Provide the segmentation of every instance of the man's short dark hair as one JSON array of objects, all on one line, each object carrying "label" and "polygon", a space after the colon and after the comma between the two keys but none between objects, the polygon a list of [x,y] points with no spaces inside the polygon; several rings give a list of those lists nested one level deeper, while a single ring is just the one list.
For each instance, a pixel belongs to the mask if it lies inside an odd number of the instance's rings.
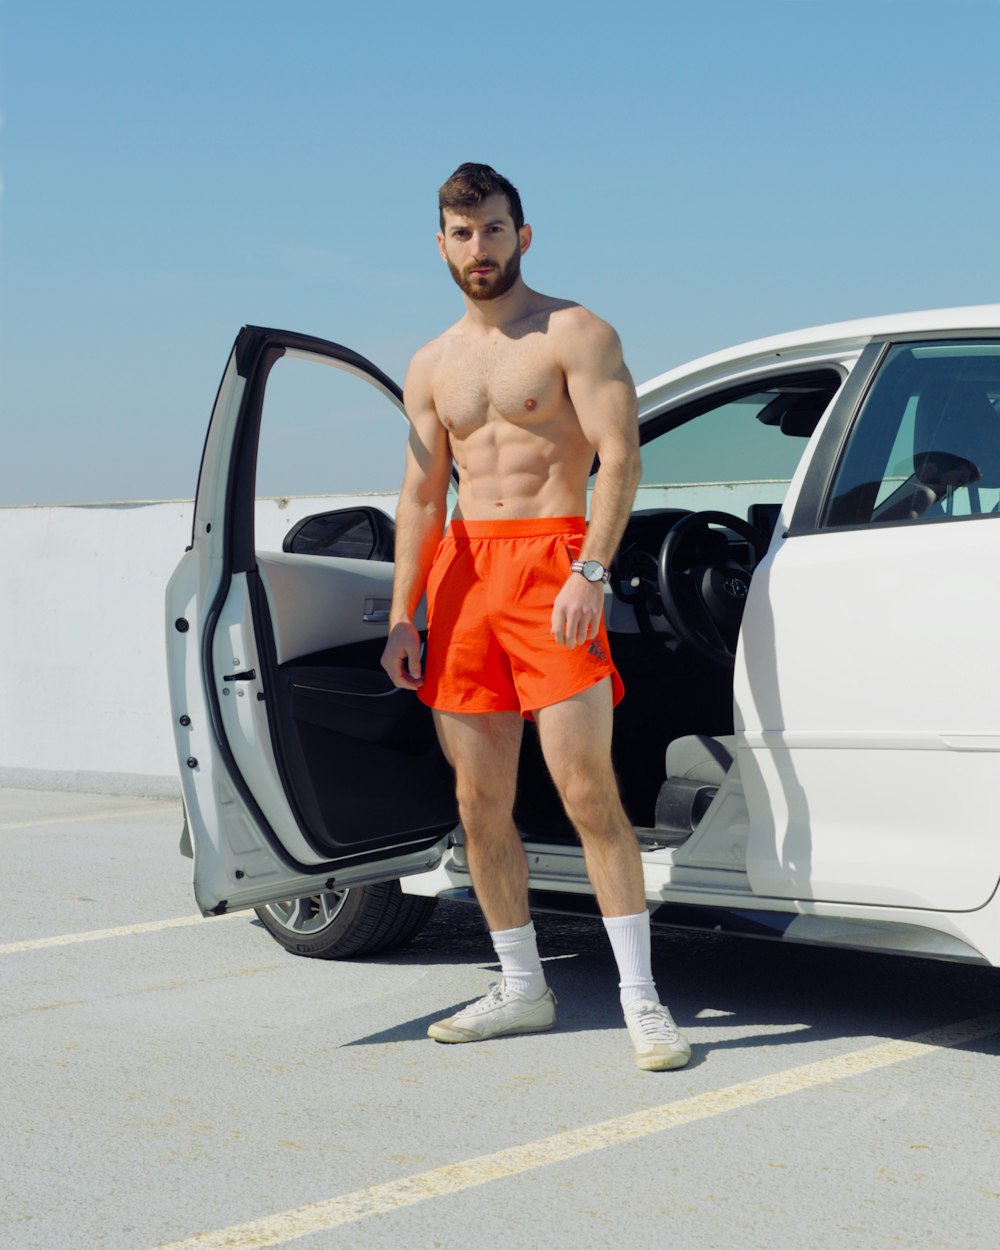
[{"label": "man's short dark hair", "polygon": [[444,228],[444,213],[446,209],[457,212],[480,205],[484,200],[496,194],[505,195],[516,230],[520,230],[524,223],[524,215],[519,194],[513,184],[488,165],[470,162],[466,162],[459,166],[441,187],[439,191],[439,218],[442,232]]}]

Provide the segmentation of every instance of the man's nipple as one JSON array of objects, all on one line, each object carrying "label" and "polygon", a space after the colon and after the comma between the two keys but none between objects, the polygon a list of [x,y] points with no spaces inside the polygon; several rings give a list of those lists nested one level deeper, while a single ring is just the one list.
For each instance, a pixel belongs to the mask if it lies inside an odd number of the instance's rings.
[{"label": "man's nipple", "polygon": [[524,401],[524,408],[528,411],[534,411],[537,406],[537,399],[530,397]]}]

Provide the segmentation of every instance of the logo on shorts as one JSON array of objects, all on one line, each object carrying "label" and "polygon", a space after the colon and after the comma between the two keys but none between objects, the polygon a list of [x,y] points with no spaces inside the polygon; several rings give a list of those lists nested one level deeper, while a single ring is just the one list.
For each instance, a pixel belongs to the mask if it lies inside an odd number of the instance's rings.
[{"label": "logo on shorts", "polygon": [[607,655],[598,639],[594,639],[590,644],[588,650],[591,655],[597,660],[603,662],[607,660]]}]

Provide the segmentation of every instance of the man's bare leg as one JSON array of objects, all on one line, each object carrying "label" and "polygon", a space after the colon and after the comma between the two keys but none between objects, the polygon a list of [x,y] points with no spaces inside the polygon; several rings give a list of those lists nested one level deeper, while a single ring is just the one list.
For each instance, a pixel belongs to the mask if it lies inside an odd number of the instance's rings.
[{"label": "man's bare leg", "polygon": [[528,905],[528,873],[526,857],[512,817],[523,723],[519,713],[454,714],[435,711],[435,722],[443,749],[456,774],[456,794],[465,837],[466,856],[473,885],[501,965],[504,980],[484,997],[451,1017],[431,1025],[429,1035],[442,1042],[463,1042],[551,1028],[555,1019],[555,999],[545,984]]},{"label": "man's bare leg", "polygon": [[544,757],[569,817],[581,839],[588,873],[596,893],[603,917],[631,916],[646,910],[642,864],[635,833],[623,809],[611,761],[612,697],[610,677],[575,696],[535,713]]},{"label": "man's bare leg", "polygon": [[491,932],[516,928],[529,922],[527,861],[512,816],[516,789],[517,771],[523,724],[520,713],[506,712],[463,715],[434,711],[435,724],[445,755],[455,771],[459,813],[465,833],[465,848],[477,899]]},{"label": "man's bare leg", "polygon": [[612,694],[610,677],[576,695],[535,713],[544,757],[569,817],[580,837],[588,873],[596,894],[619,970],[621,999],[638,1066],[651,1071],[685,1066],[690,1057],[690,1047],[659,1000],[652,976],[649,915],[646,906],[641,856],[635,834],[622,806],[611,760]]}]

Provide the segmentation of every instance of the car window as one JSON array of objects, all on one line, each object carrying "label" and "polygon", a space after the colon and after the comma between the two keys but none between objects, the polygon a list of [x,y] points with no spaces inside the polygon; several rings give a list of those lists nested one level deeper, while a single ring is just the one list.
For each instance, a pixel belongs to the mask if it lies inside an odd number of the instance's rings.
[{"label": "car window", "polygon": [[1000,342],[942,342],[898,344],[890,349],[855,421],[836,474],[823,521],[827,527],[866,524],[896,524],[1000,515]]},{"label": "car window", "polygon": [[274,364],[268,378],[262,416],[257,469],[257,494],[272,496],[335,494],[398,490],[403,472],[407,423],[399,407],[367,380],[327,359],[288,353]]},{"label": "car window", "polygon": [[746,517],[753,505],[780,505],[809,438],[841,380],[834,372],[826,379],[790,380],[786,383],[734,397],[731,393],[712,406],[703,402],[677,414],[642,449],[643,472],[635,505],[637,509],[671,507],[699,510],[715,509]]},{"label": "car window", "polygon": [[348,368],[324,358],[289,352],[274,363],[269,375],[263,403],[256,471],[256,547],[280,551],[284,536],[305,517],[363,502],[393,513],[404,470],[408,424],[401,410],[387,395]]}]

